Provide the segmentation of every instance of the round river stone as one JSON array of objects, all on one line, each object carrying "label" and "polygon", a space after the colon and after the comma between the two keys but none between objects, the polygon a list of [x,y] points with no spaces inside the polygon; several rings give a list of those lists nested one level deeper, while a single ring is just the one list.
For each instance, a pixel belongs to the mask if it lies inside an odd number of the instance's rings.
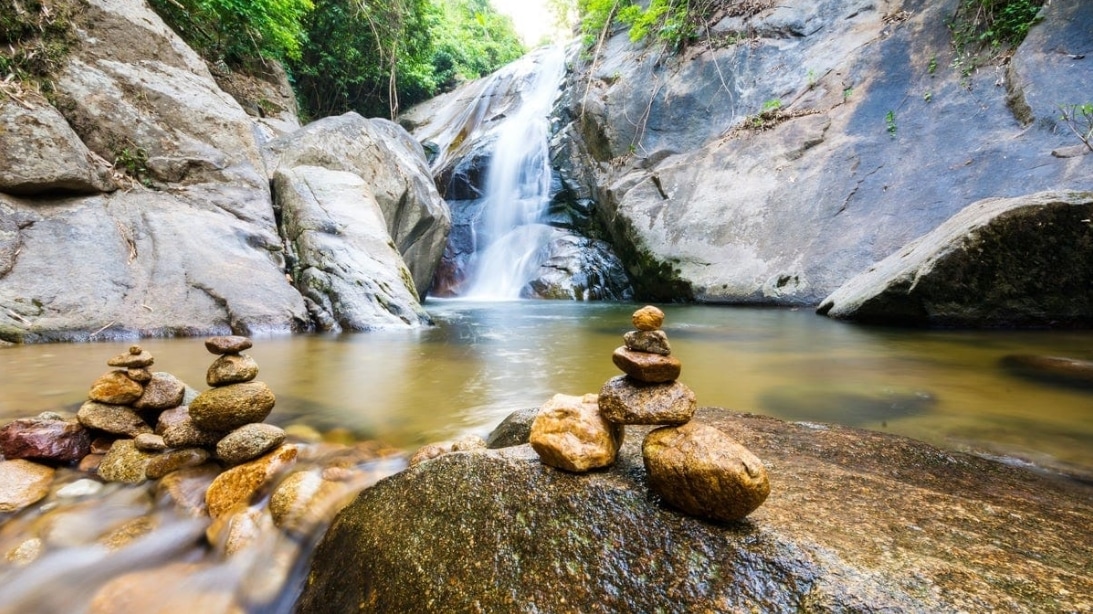
[{"label": "round river stone", "polygon": [[610,423],[601,416],[597,402],[597,394],[588,394],[581,397],[557,394],[542,406],[532,425],[530,436],[530,443],[545,464],[572,472],[585,472],[591,469],[609,466],[614,463],[623,439],[623,428],[619,425]]},{"label": "round river stone", "polygon": [[141,384],[129,378],[124,370],[115,370],[106,373],[94,382],[89,393],[89,398],[93,401],[110,404],[127,405],[139,399],[143,392]]},{"label": "round river stone", "polygon": [[660,329],[663,324],[665,314],[658,308],[654,306],[646,306],[634,312],[632,316],[632,323],[639,331],[652,331]]},{"label": "round river stone", "polygon": [[649,486],[669,504],[691,515],[721,521],[734,521],[742,519],[760,506],[769,495],[770,487],[765,467],[755,455],[717,428],[692,422],[679,427],[665,427],[650,432],[643,442],[642,451]]},{"label": "round river stone", "polygon": [[648,331],[639,331],[629,331],[624,334],[624,342],[626,347],[631,350],[639,352],[645,352],[667,356],[671,354],[671,348],[666,333],[660,330]]},{"label": "round river stone", "polygon": [[218,336],[209,338],[205,342],[206,349],[211,353],[220,355],[238,353],[250,348],[254,345],[250,338],[242,336]]},{"label": "round river stone", "polygon": [[216,387],[234,383],[241,383],[251,381],[257,376],[259,369],[257,362],[247,354],[225,354],[216,359],[208,369],[206,380],[208,385]]},{"label": "round river stone", "polygon": [[195,425],[202,429],[210,431],[229,431],[248,423],[261,422],[270,414],[275,404],[275,397],[268,385],[263,382],[247,382],[209,389],[198,395],[189,406],[189,414]]}]

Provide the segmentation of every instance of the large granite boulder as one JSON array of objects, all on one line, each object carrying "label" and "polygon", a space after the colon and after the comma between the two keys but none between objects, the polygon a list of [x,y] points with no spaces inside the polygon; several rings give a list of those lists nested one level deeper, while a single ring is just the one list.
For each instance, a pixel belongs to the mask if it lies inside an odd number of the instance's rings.
[{"label": "large granite boulder", "polygon": [[277,170],[303,166],[319,167],[356,175],[369,186],[372,200],[378,204],[389,234],[412,276],[417,295],[424,298],[429,287],[446,242],[451,225],[450,211],[432,181],[422,147],[400,126],[384,119],[366,119],[355,113],[348,113],[340,116],[321,119],[294,133],[267,143],[263,150],[272,176]]},{"label": "large granite boulder", "polygon": [[[1079,140],[1060,122],[1058,105],[1089,101],[1088,83],[1093,82],[1093,54],[1088,53],[1093,4],[1079,0],[1052,1],[1006,68],[988,63],[975,70],[954,52],[949,26],[959,1],[880,3],[863,0],[797,0],[786,2],[740,3],[740,13],[754,7],[753,16],[726,15],[683,52],[630,42],[625,28],[614,31],[592,63],[574,57],[555,158],[567,179],[598,204],[597,212],[634,280],[636,296],[647,299],[815,305],[851,277],[944,222],[973,201],[1052,189],[1093,190],[1093,155],[1081,155]],[[762,109],[777,106],[771,122],[755,122]]]},{"label": "large granite boulder", "polygon": [[905,438],[841,427],[794,423],[706,408],[699,411],[694,422],[716,427],[754,452],[769,469],[769,499],[744,522],[720,524],[699,520],[668,508],[649,495],[640,450],[642,427],[632,427],[616,465],[604,471],[579,476],[544,466],[529,446],[442,455],[390,478],[363,493],[339,515],[318,548],[297,610],[303,614],[336,611],[386,612],[521,611],[731,612],[842,611],[867,612],[1030,611],[1081,611],[1089,607],[1093,586],[1088,566],[1093,557],[1093,492],[1088,484],[935,448]]},{"label": "large granite boulder", "polygon": [[886,324],[962,326],[1061,325],[1093,325],[1093,222],[1093,192],[1045,192],[1017,198],[989,199],[972,204],[924,236],[920,237],[843,285],[819,305],[818,312],[836,318]]},{"label": "large granite boulder", "polygon": [[315,321],[325,330],[364,330],[394,326],[417,326],[431,322],[420,303],[411,274],[388,234],[382,210],[369,184],[356,174],[311,166],[298,166],[279,170],[274,176],[274,188],[281,211],[286,242],[293,263],[292,272],[296,286],[304,293]]}]

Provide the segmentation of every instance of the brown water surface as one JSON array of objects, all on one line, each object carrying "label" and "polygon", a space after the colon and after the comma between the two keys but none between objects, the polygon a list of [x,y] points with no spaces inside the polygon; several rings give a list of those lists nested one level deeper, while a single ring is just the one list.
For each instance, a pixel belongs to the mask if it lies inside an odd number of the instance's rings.
[{"label": "brown water surface", "polygon": [[[1093,331],[924,331],[868,328],[829,320],[804,310],[668,305],[665,329],[683,366],[682,381],[695,389],[699,403],[811,422],[833,422],[902,434],[948,448],[998,456],[1093,477],[1093,389],[1028,378],[1004,368],[1002,358],[1014,354],[1035,354],[1093,360]],[[272,422],[305,422],[322,429],[344,427],[365,438],[379,438],[405,448],[470,432],[484,435],[512,410],[539,405],[555,393],[579,394],[597,391],[604,381],[618,373],[609,358],[629,325],[633,305],[514,301],[499,303],[431,301],[427,306],[439,325],[428,330],[259,338],[250,353],[261,365],[260,377],[279,395]],[[130,343],[19,346],[0,349],[0,419],[30,416],[45,410],[76,409],[93,380],[107,370],[106,360],[123,351]],[[204,388],[204,372],[213,359],[199,339],[147,339],[139,342],[157,358],[153,370],[169,371],[199,390]]]}]

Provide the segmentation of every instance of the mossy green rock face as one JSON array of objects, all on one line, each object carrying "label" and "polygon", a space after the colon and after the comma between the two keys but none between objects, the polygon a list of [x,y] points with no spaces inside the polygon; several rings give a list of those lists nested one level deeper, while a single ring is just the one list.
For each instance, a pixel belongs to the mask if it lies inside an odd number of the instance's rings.
[{"label": "mossy green rock face", "polygon": [[742,523],[719,524],[694,518],[663,505],[649,491],[638,444],[646,427],[633,427],[616,464],[607,470],[577,475],[545,467],[528,445],[438,457],[387,479],[365,491],[336,518],[314,555],[310,575],[296,610],[301,614],[336,612],[828,612],[1081,611],[1093,590],[1093,490],[1089,486],[970,456],[945,452],[905,438],[847,428],[810,426],[704,408],[693,419],[720,430],[755,453],[768,466],[771,496]]},{"label": "mossy green rock face", "polygon": [[275,396],[269,387],[263,382],[248,382],[209,389],[198,395],[189,405],[189,414],[195,426],[206,431],[229,431],[248,423],[261,422],[270,414],[275,404]]}]

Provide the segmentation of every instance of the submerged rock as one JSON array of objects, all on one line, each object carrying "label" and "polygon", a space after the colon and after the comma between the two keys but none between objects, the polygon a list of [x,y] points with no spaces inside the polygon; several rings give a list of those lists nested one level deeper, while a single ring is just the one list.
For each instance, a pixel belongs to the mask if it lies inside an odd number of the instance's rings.
[{"label": "submerged rock", "polygon": [[22,459],[14,460],[0,460],[0,513],[14,512],[26,507],[44,498],[48,493],[55,472],[53,468]]},{"label": "submerged rock", "polygon": [[1093,388],[1093,361],[1083,360],[1065,357],[1029,355],[1010,355],[1002,358],[1002,366],[1009,371],[1021,376],[1039,380],[1084,388]]},{"label": "submerged rock", "polygon": [[694,419],[726,434],[763,457],[777,490],[742,523],[717,524],[678,513],[647,496],[646,474],[636,441],[624,446],[616,464],[608,470],[576,476],[543,466],[530,446],[443,456],[376,484],[340,513],[314,554],[310,574],[296,609],[302,614],[338,611],[385,612],[490,611],[764,612],[821,611],[834,612],[1081,611],[1093,590],[1087,562],[1093,559],[1092,490],[1088,485],[935,448],[905,438],[835,426],[820,428],[705,408]]}]

